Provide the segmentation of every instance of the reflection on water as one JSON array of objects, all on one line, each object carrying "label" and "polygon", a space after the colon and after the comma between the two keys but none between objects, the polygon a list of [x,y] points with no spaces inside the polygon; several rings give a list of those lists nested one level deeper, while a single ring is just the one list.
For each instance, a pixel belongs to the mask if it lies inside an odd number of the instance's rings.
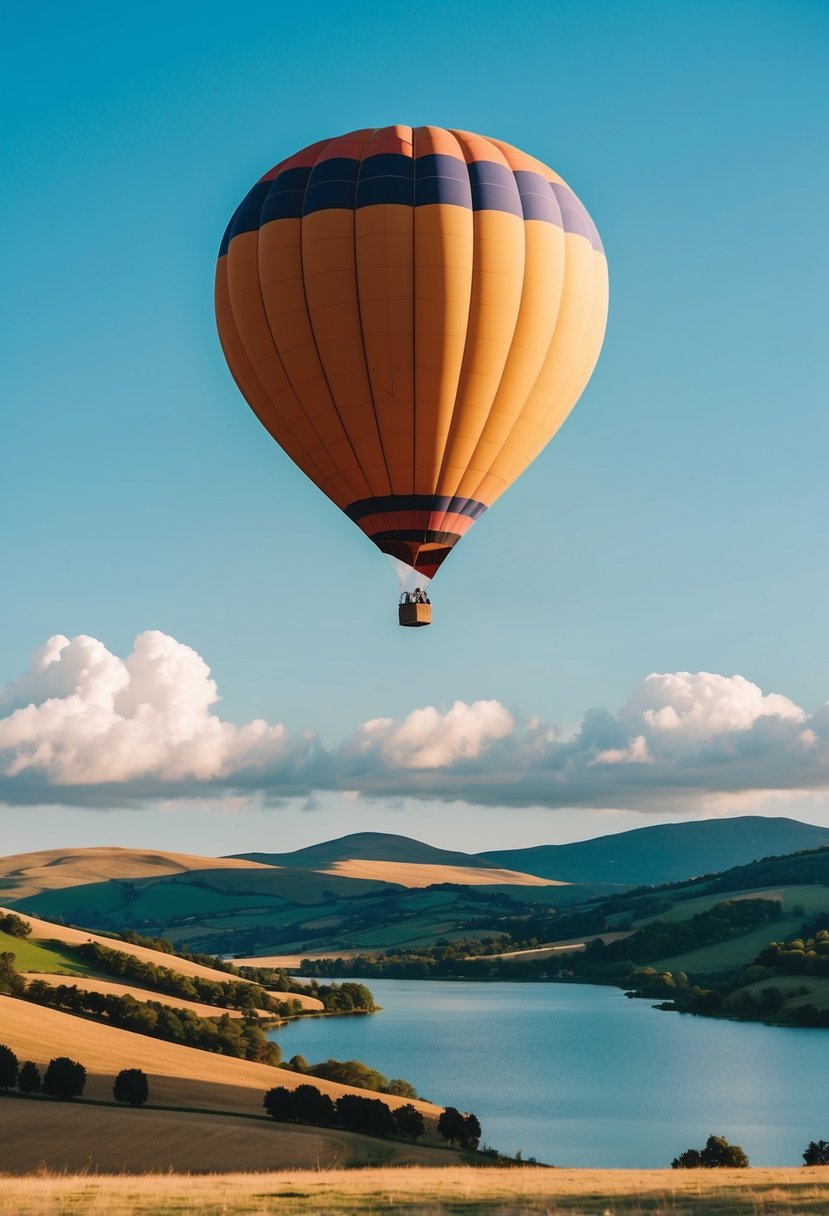
[{"label": "reflection on water", "polygon": [[371,980],[369,984],[384,1012],[371,1016],[299,1020],[271,1033],[287,1058],[299,1053],[314,1062],[330,1057],[360,1059],[390,1076],[409,1079],[425,1098],[476,1112],[482,1124],[486,1144],[558,1165],[622,1167],[665,1167],[684,1148],[703,1145],[709,1133],[723,1135],[744,1148],[753,1165],[802,1165],[801,1153],[810,1140],[829,1139],[829,1031],[769,1027],[656,1012],[647,1001],[629,1000],[617,989],[582,985]]}]

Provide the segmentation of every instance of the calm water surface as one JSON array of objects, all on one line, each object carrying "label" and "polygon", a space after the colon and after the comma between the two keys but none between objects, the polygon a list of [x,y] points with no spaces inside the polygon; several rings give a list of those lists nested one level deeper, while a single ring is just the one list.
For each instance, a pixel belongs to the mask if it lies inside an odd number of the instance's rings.
[{"label": "calm water surface", "polygon": [[484,1143],[557,1165],[659,1168],[687,1147],[701,1147],[711,1132],[743,1146],[753,1165],[802,1165],[801,1153],[810,1140],[829,1139],[829,1031],[776,1028],[654,1011],[648,1001],[627,999],[619,989],[582,985],[370,980],[370,986],[384,1011],[375,1015],[300,1020],[272,1032],[286,1059],[297,1053],[314,1062],[332,1057],[360,1059],[390,1077],[404,1077],[432,1101],[474,1111],[482,1122]]}]

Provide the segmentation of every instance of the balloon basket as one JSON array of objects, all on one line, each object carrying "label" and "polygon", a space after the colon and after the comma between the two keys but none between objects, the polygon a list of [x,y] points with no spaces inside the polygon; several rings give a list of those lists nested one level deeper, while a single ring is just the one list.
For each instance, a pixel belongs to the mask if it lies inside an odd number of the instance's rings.
[{"label": "balloon basket", "polygon": [[421,627],[431,624],[431,603],[421,603],[412,602],[398,604],[399,625],[405,627]]}]

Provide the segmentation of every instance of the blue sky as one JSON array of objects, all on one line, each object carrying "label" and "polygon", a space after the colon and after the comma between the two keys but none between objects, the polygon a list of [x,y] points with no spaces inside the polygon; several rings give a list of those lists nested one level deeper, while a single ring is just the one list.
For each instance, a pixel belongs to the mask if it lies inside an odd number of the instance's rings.
[{"label": "blue sky", "polygon": [[[301,842],[372,826],[458,846],[476,832],[486,844],[577,838],[672,816],[767,808],[829,823],[821,774],[778,757],[765,776],[785,801],[763,799],[749,777],[679,781],[645,728],[629,726],[589,754],[617,751],[643,779],[630,796],[567,786],[553,799],[533,777],[520,815],[503,813],[510,784],[527,776],[526,723],[538,717],[566,741],[597,705],[616,717],[650,673],[713,672],[788,698],[810,721],[829,696],[825,662],[827,375],[825,331],[829,261],[819,227],[827,195],[829,12],[823,3],[573,3],[247,5],[237,13],[217,4],[51,5],[6,14],[3,89],[10,130],[2,192],[5,249],[3,434],[0,459],[4,593],[0,602],[0,681],[15,682],[50,635],[88,635],[125,660],[138,634],[157,630],[202,655],[223,698],[208,711],[233,727],[261,718],[299,740],[312,731],[325,755],[347,752],[367,722],[433,709],[440,725],[454,704],[498,703],[525,741],[506,757],[512,733],[494,710],[452,720],[467,751],[442,760],[433,789],[411,787],[392,725],[386,731],[380,784],[351,771],[294,780],[249,780],[191,774],[180,787],[150,759],[137,777],[70,777],[28,757],[25,795],[14,738],[4,765],[8,850],[76,843],[144,843],[218,851]],[[395,582],[380,554],[291,465],[254,419],[228,376],[214,330],[211,284],[218,242],[231,211],[254,180],[275,161],[326,135],[390,122],[433,123],[495,134],[543,159],[568,179],[594,216],[609,256],[612,306],[604,352],[582,400],[552,445],[460,546],[434,584],[435,626],[412,634],[394,625]],[[744,703],[744,688],[706,683],[682,686],[695,705]],[[752,694],[755,718],[716,718],[719,733],[783,722]],[[627,751],[640,732],[650,749],[646,762]],[[18,806],[53,802],[58,810],[22,816]],[[639,716],[665,709],[665,685]],[[50,753],[70,743],[51,726]]]}]

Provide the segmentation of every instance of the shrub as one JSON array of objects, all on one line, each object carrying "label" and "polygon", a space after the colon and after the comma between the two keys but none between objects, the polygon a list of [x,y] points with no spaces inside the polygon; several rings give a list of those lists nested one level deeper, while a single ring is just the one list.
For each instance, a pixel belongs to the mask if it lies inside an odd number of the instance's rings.
[{"label": "shrub", "polygon": [[148,1080],[146,1074],[140,1069],[132,1068],[121,1070],[116,1078],[113,1088],[113,1095],[116,1101],[126,1103],[137,1108],[147,1102],[149,1095]]},{"label": "shrub", "polygon": [[36,1064],[32,1061],[25,1061],[20,1068],[18,1078],[18,1088],[20,1092],[25,1094],[41,1092],[41,1074]]},{"label": "shrub", "polygon": [[58,1057],[52,1059],[48,1065],[42,1086],[42,1092],[47,1095],[52,1096],[64,1101],[68,1101],[82,1093],[86,1082],[86,1071],[83,1065],[66,1057]]},{"label": "shrub", "polygon": [[19,916],[10,912],[0,913],[0,931],[4,931],[11,936],[23,939],[27,937],[31,934],[32,928],[30,924]]},{"label": "shrub", "polygon": [[671,1164],[672,1168],[746,1168],[749,1164],[747,1156],[740,1146],[732,1145],[723,1137],[711,1135],[708,1139],[705,1148],[701,1150],[689,1149],[673,1160]]},{"label": "shrub", "polygon": [[18,1060],[14,1052],[7,1045],[0,1045],[0,1087],[6,1092],[17,1084],[18,1080]]},{"label": "shrub", "polygon": [[822,1140],[810,1142],[803,1154],[804,1163],[808,1166],[829,1166],[829,1142]]}]

